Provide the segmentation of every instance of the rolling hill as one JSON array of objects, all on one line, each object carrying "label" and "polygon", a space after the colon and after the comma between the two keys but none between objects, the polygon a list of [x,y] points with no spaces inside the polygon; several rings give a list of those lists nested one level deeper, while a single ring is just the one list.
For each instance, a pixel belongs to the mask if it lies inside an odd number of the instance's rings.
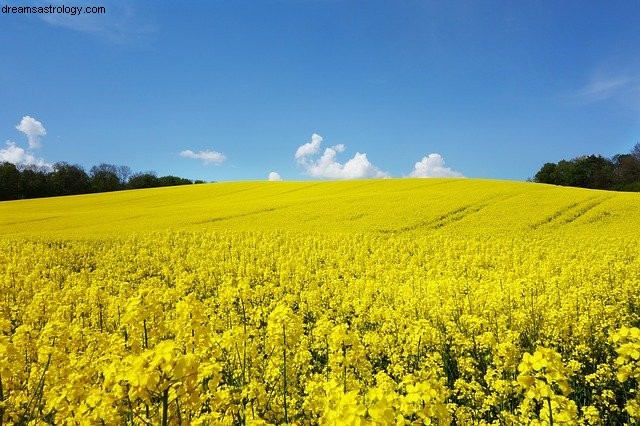
[{"label": "rolling hill", "polygon": [[531,183],[468,179],[391,179],[379,180],[304,182],[236,182],[125,191],[109,193],[4,202],[0,203],[0,234],[13,237],[100,238],[167,230],[207,230],[331,232],[424,233],[440,232],[453,233],[551,233],[585,228],[592,232],[617,235],[638,231],[640,224],[637,214],[640,210],[640,195],[562,187]]}]

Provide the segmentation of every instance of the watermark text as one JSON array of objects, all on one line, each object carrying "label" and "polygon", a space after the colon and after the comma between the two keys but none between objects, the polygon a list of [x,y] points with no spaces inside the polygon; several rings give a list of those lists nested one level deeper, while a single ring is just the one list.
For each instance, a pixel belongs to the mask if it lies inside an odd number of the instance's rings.
[{"label": "watermark text", "polygon": [[65,14],[73,16],[76,16],[84,14],[106,14],[106,7],[102,6],[73,6],[59,5],[61,6],[51,5],[39,6],[18,6],[4,5],[1,10],[3,14]]}]

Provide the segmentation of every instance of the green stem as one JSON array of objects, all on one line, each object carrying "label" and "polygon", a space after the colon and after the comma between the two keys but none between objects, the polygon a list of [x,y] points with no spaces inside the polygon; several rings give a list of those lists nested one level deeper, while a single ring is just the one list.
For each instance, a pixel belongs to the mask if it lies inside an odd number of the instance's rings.
[{"label": "green stem", "polygon": [[283,332],[283,359],[284,363],[283,372],[283,387],[284,407],[284,411],[285,423],[288,423],[287,395],[287,381],[286,358],[286,331],[284,323],[282,324]]},{"label": "green stem", "polygon": [[26,424],[34,418],[32,414],[32,410],[31,406],[34,402],[33,410],[35,411],[40,404],[44,387],[45,381],[45,376],[50,364],[52,355],[50,352],[49,354],[41,376],[36,386],[34,393],[29,401],[27,405],[27,410],[23,416],[19,419],[18,424]]},{"label": "green stem", "polygon": [[246,354],[247,342],[247,324],[246,311],[244,301],[240,299],[241,303],[243,320],[243,343],[242,366],[242,385],[244,386],[246,383],[246,367],[247,363],[246,358],[247,358]]},{"label": "green stem", "polygon": [[4,400],[3,386],[1,376],[0,377],[0,426],[4,425],[3,424],[4,413],[5,409],[3,404],[2,404]]},{"label": "green stem", "polygon": [[347,366],[346,355],[347,349],[343,342],[342,346],[343,356],[343,391],[346,395],[347,389]]},{"label": "green stem", "polygon": [[169,388],[168,388],[164,390],[162,398],[162,426],[167,426],[168,424],[168,400]]},{"label": "green stem", "polygon": [[144,345],[145,349],[148,349],[148,335],[147,328],[146,319],[143,320],[144,341]]}]

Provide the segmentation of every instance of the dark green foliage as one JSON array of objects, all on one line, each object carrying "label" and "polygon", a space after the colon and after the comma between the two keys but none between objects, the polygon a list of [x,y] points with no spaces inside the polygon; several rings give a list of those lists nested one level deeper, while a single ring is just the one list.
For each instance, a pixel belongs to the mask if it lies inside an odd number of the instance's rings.
[{"label": "dark green foliage", "polygon": [[17,198],[36,198],[52,196],[53,194],[49,177],[50,176],[49,171],[43,168],[32,167],[21,170],[17,193]]},{"label": "dark green foliage", "polygon": [[[613,157],[614,164],[616,173],[615,177],[619,185],[624,186],[640,182],[640,156],[637,157],[632,154],[620,154]],[[640,143],[637,146],[640,154]]]},{"label": "dark green foliage", "polygon": [[122,189],[122,185],[118,173],[118,167],[110,164],[103,163],[92,167],[90,173],[92,190],[95,192],[107,192]]},{"label": "dark green foliage", "polygon": [[554,163],[545,163],[535,176],[534,179],[535,182],[541,183],[554,184],[557,180],[556,176],[556,172],[558,165]]},{"label": "dark green foliage", "polygon": [[130,178],[128,183],[128,187],[132,189],[139,189],[156,187],[160,186],[158,183],[158,179],[154,172],[147,172],[145,173],[139,173],[135,174]]},{"label": "dark green foliage", "polygon": [[53,172],[48,176],[51,183],[52,195],[56,196],[65,195],[74,195],[88,193],[91,188],[89,177],[81,166],[77,165],[71,165],[65,162],[59,162],[53,165]]},{"label": "dark green foliage", "polygon": [[14,164],[6,162],[0,163],[0,199],[4,200],[17,199],[18,197],[18,187],[20,179],[20,173]]},{"label": "dark green foliage", "polygon": [[[8,162],[1,162],[0,167],[0,201],[9,200],[83,194],[94,192],[104,192],[128,189],[134,189],[193,184],[191,180],[174,176],[164,176],[159,178],[152,172],[133,174],[128,166],[119,166],[103,163],[90,169],[89,175],[80,165],[72,165],[65,162],[56,163],[52,168],[32,166],[21,167]],[[196,183],[203,183],[203,181],[196,181]]]},{"label": "dark green foliage", "polygon": [[181,185],[192,184],[193,182],[191,180],[174,176],[168,175],[170,176],[165,176],[158,178],[158,182],[159,186],[176,186]]},{"label": "dark green foliage", "polygon": [[630,191],[640,191],[640,142],[634,146],[630,154],[617,154],[610,160],[599,155],[581,156],[568,161],[563,159],[557,163],[545,163],[533,178],[534,182],[585,188]]}]

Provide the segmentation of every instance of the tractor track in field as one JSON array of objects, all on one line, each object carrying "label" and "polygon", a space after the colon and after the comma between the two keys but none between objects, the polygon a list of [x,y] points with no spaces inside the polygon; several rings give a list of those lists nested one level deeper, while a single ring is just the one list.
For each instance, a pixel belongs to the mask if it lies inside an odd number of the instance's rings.
[{"label": "tractor track in field", "polygon": [[49,216],[45,217],[33,219],[20,220],[11,222],[7,222],[6,225],[12,226],[17,225],[31,223],[35,223],[47,221],[52,219],[56,219],[61,217],[63,216]]},{"label": "tractor track in field", "polygon": [[552,225],[559,223],[564,224],[572,223],[607,200],[610,197],[594,197],[578,202],[572,203],[556,211],[552,214],[541,220],[529,226],[531,229],[535,230],[543,226]]},{"label": "tractor track in field", "polygon": [[499,202],[503,201],[518,195],[519,194],[501,194],[488,197],[480,202],[475,204],[466,204],[440,215],[434,219],[424,220],[404,227],[398,230],[400,232],[407,232],[422,228],[436,230],[460,221],[479,212],[487,207]]},{"label": "tractor track in field", "polygon": [[586,204],[576,211],[574,215],[564,220],[565,223],[571,223],[573,222],[598,206],[608,199],[608,197],[601,197],[596,199],[592,202]]},{"label": "tractor track in field", "polygon": [[288,206],[282,206],[280,207],[272,207],[251,212],[242,213],[234,215],[230,215],[215,217],[209,219],[193,222],[192,223],[197,225],[217,222],[229,220],[251,216],[267,213],[286,208]]}]

